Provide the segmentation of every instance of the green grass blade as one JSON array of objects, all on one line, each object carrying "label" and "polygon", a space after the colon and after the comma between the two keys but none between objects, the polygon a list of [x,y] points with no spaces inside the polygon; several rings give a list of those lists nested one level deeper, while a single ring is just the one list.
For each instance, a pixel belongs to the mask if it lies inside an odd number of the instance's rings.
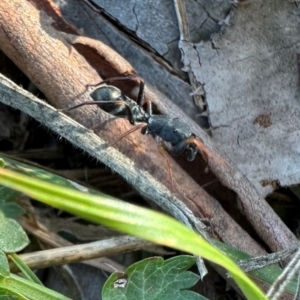
[{"label": "green grass blade", "polygon": [[19,276],[12,274],[11,273],[10,277],[0,277],[0,290],[6,290],[12,292],[13,294],[17,294],[21,295],[27,299],[34,300],[72,300],[58,293],[40,285],[32,282]]},{"label": "green grass blade", "polygon": [[235,280],[248,299],[267,299],[262,292],[240,269],[235,263],[197,234],[174,219],[162,214],[126,203],[117,200],[111,197],[95,196],[72,190],[35,179],[4,169],[0,169],[0,184],[15,189],[28,195],[46,204],[79,216],[96,223],[105,225],[123,232],[138,236],[156,243],[172,247],[190,253],[199,255],[220,265],[227,269]]},{"label": "green grass blade", "polygon": [[43,286],[43,284],[39,279],[27,265],[21,260],[17,254],[13,253],[10,254],[9,257],[13,262],[20,270],[27,279],[40,285]]}]

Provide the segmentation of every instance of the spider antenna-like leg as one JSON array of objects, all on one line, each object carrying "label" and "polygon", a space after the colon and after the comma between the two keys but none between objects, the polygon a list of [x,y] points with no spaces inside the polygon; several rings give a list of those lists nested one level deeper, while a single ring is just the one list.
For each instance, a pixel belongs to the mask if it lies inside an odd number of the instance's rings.
[{"label": "spider antenna-like leg", "polygon": [[174,184],[172,172],[171,164],[166,151],[162,145],[160,145],[162,144],[158,145],[158,148],[161,155],[165,158],[168,172],[170,181],[170,190],[172,194],[174,190]]},{"label": "spider antenna-like leg", "polygon": [[99,107],[107,105],[123,106],[126,110],[129,122],[134,125],[135,123],[135,118],[131,108],[130,107],[125,101],[117,100],[114,100],[110,101],[89,101],[83,102],[77,105],[73,106],[69,108],[61,109],[58,111],[65,112],[66,112],[77,108],[82,106],[89,105],[98,105]]},{"label": "spider antenna-like leg", "polygon": [[124,133],[116,140],[110,144],[109,145],[109,146],[113,146],[114,145],[122,139],[132,133],[147,126],[146,124],[140,124],[136,126]]},{"label": "spider antenna-like leg", "polygon": [[58,109],[58,111],[62,112],[66,112],[82,106],[87,105],[94,105],[95,103],[95,101],[87,101],[83,102],[77,105],[67,108],[62,109]]}]

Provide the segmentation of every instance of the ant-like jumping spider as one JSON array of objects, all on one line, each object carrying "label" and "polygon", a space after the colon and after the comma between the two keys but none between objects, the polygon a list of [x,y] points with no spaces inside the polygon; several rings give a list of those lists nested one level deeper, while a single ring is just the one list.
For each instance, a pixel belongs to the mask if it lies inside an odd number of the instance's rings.
[{"label": "ant-like jumping spider", "polygon": [[[68,111],[84,105],[97,105],[109,113],[118,116],[126,116],[130,123],[134,125],[138,122],[147,124],[142,128],[141,132],[144,134],[150,134],[153,136],[159,136],[164,142],[168,142],[171,146],[168,150],[174,155],[179,155],[186,151],[187,159],[189,161],[193,161],[198,151],[198,149],[194,141],[195,137],[189,126],[178,118],[174,118],[164,115],[156,115],[152,114],[152,106],[150,101],[146,102],[147,107],[146,112],[143,108],[144,102],[144,81],[139,78],[139,92],[136,102],[125,95],[117,88],[111,85],[102,86],[95,90],[90,96],[95,100],[85,102],[64,110],[64,111]],[[127,76],[125,77],[116,77],[105,80],[94,86],[98,86],[105,83],[111,84],[111,82],[125,80],[136,80],[137,76]]]}]

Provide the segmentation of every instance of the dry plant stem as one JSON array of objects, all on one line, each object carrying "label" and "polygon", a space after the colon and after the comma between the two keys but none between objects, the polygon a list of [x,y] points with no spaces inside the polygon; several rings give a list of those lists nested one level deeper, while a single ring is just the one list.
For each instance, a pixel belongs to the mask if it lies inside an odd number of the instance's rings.
[{"label": "dry plant stem", "polygon": [[[73,121],[14,85],[9,81],[1,77],[6,86],[1,87],[2,96],[0,101],[23,111],[102,162],[121,175],[143,195],[187,225],[199,228],[203,227],[194,214],[200,215],[195,204],[199,207],[206,217],[213,220],[213,230],[226,242],[255,256],[264,253],[260,247],[251,239],[249,235],[234,222],[216,201],[212,198],[187,175],[174,161],[171,157],[169,158],[176,187],[176,196],[172,195],[168,189],[169,183],[168,171],[165,167],[165,159],[158,154],[156,142],[150,136],[144,136],[137,132],[118,142],[119,151],[107,147],[106,140],[110,143],[132,126],[127,121],[110,117],[101,110],[91,106],[79,108],[72,112],[74,116],[84,127]],[[0,47],[28,76],[43,92],[55,107],[64,108],[77,103],[92,100],[86,87],[101,81],[97,74],[78,52],[63,40],[62,36],[51,27],[51,22],[44,13],[36,10],[28,1],[22,0],[0,1]],[[98,116],[107,130],[97,130],[97,135],[86,128],[95,128],[94,123]],[[194,203],[188,199],[196,199]]]},{"label": "dry plant stem", "polygon": [[293,258],[289,263],[284,270],[270,288],[267,294],[268,299],[272,300],[276,300],[279,299],[282,294],[283,293],[286,286],[295,275],[299,272],[300,268],[300,249],[298,249],[298,250]]},{"label": "dry plant stem", "polygon": [[36,237],[45,244],[55,248],[60,247],[70,246],[73,244],[72,243],[61,237],[57,234],[49,231],[45,228],[41,224],[37,222],[33,225],[28,219],[24,217],[20,217],[19,219],[18,217],[18,221],[26,231],[30,233]]},{"label": "dry plant stem", "polygon": [[[219,152],[214,146],[208,135],[191,121],[188,121],[193,129],[193,132],[202,140],[201,150],[208,156],[208,165],[211,170],[225,186],[233,190],[239,195],[243,212],[256,231],[263,240],[274,251],[278,251],[288,246],[292,246],[297,240],[293,234],[275,213],[272,209],[258,193],[254,187],[244,175],[230,162],[222,155]],[[180,31],[180,39],[189,42],[188,26],[185,5],[183,0],[174,0]],[[182,52],[183,57],[186,54]],[[190,72],[187,73],[191,76]]]},{"label": "dry plant stem", "polygon": [[292,247],[285,249],[284,250],[263,256],[247,259],[241,260],[236,263],[246,272],[249,272],[255,270],[260,269],[272,264],[275,264],[283,260],[288,256],[289,256],[299,248],[299,243]]},{"label": "dry plant stem", "polygon": [[[34,269],[46,268],[52,266],[61,265],[89,260],[103,256],[112,255],[131,251],[135,251],[147,248],[153,246],[153,243],[145,241],[136,237],[128,236],[122,236],[85,244],[47,250],[24,254],[18,256],[26,263],[29,268]],[[10,268],[12,272],[18,271],[17,267],[11,263]],[[112,268],[110,272],[114,271]]]},{"label": "dry plant stem", "polygon": [[[42,244],[42,249],[48,249],[50,245],[50,247],[59,248],[72,246],[74,245],[57,234],[49,231],[46,227],[43,226],[40,222],[36,221],[36,224],[32,224],[28,219],[24,217],[19,217],[18,221],[26,231],[35,236]],[[124,270],[123,266],[110,259],[106,257],[102,257],[100,258],[87,261],[83,261],[82,263],[90,265],[108,272],[112,272],[112,268],[119,270]],[[15,266],[13,264],[11,270],[15,270]],[[36,260],[37,265],[39,265],[38,260]],[[40,255],[39,258],[43,259]],[[24,259],[26,260],[26,256]]]},{"label": "dry plant stem", "polygon": [[297,289],[294,300],[300,300],[300,272],[298,272],[297,281]]}]

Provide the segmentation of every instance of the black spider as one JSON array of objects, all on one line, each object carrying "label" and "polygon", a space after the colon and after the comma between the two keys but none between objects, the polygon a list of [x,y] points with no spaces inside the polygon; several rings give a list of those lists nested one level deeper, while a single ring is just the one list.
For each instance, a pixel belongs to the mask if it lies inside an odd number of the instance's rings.
[{"label": "black spider", "polygon": [[[142,129],[142,134],[150,134],[154,136],[158,136],[165,142],[170,143],[169,151],[174,155],[179,155],[186,152],[188,162],[189,161],[193,161],[198,151],[196,144],[194,141],[195,137],[189,126],[178,118],[174,118],[164,115],[158,115],[152,114],[152,107],[151,102],[147,101],[147,107],[146,112],[143,108],[144,102],[144,89],[145,85],[143,80],[139,78],[139,91],[137,101],[135,101],[125,95],[117,88],[111,85],[101,86],[92,93],[91,96],[95,101],[87,101],[67,109],[64,111],[68,111],[84,105],[97,105],[109,113],[118,116],[125,116],[131,124],[135,125],[137,123],[147,123]],[[107,83],[124,80],[136,80],[138,76],[127,76],[125,77],[118,77],[107,79],[96,85],[97,86]]]}]

